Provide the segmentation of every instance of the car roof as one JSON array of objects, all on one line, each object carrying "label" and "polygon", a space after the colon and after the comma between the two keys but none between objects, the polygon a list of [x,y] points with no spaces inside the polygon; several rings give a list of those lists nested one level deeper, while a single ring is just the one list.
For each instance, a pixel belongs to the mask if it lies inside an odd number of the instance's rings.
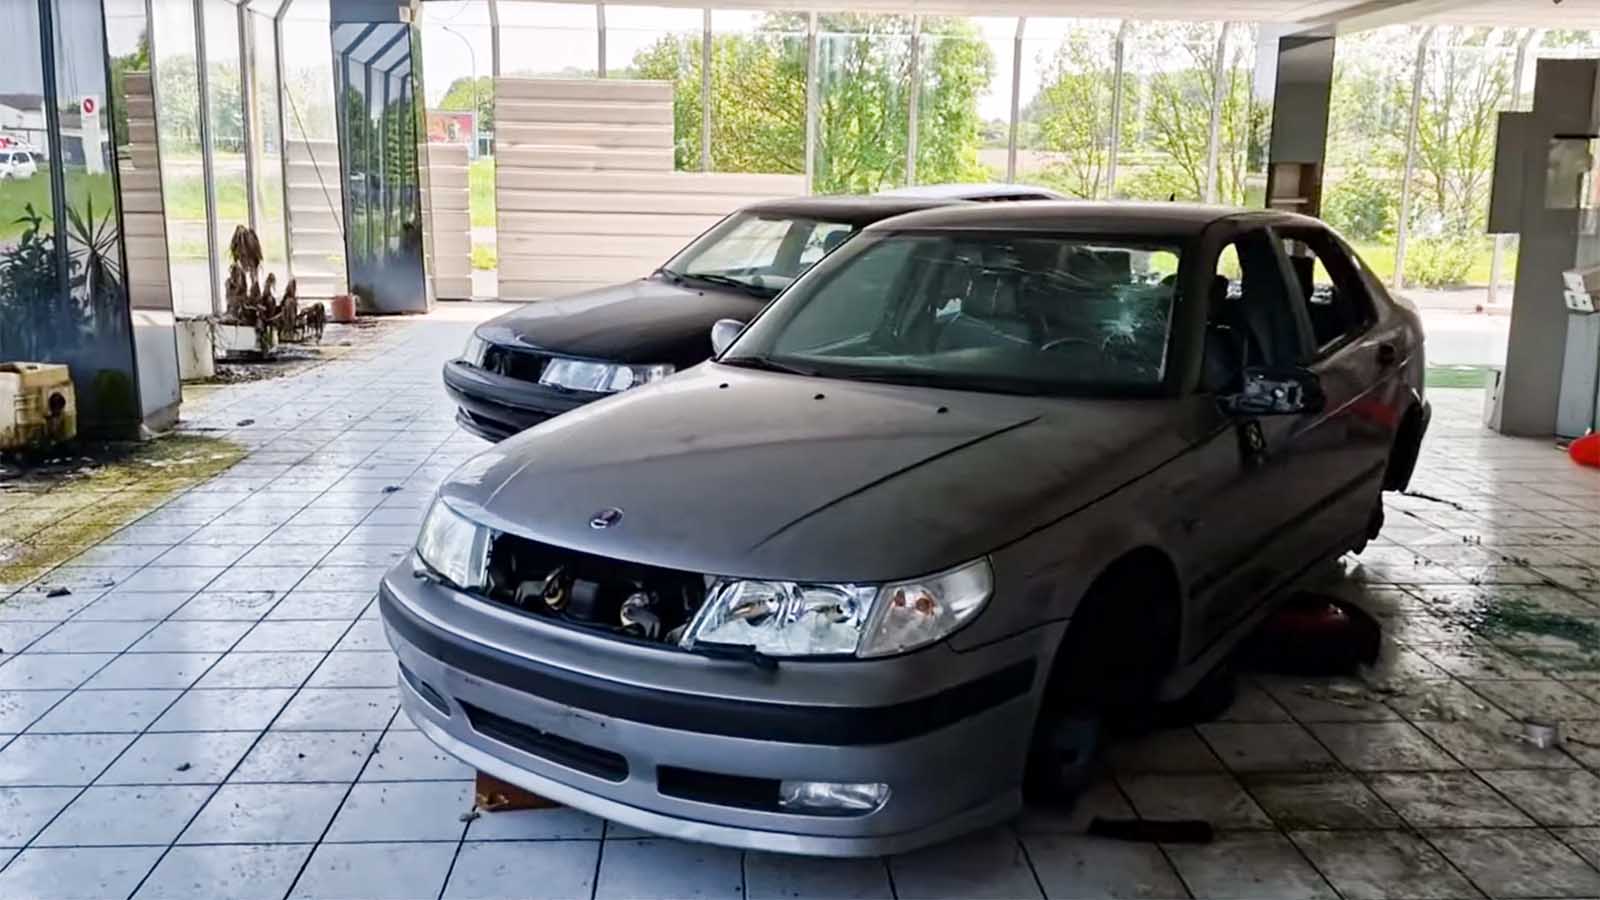
[{"label": "car roof", "polygon": [[881,192],[877,196],[898,197],[922,197],[984,201],[1003,200],[1021,197],[1036,199],[1068,199],[1052,189],[1026,184],[1004,183],[944,183],[897,188]]},{"label": "car roof", "polygon": [[742,208],[741,212],[814,218],[845,222],[858,226],[863,226],[888,218],[912,212],[962,204],[959,200],[951,198],[830,195],[787,198],[754,203]]},{"label": "car roof", "polygon": [[976,203],[912,213],[870,229],[875,231],[916,230],[1037,230],[1132,235],[1195,236],[1216,221],[1247,216],[1253,221],[1284,225],[1319,225],[1316,219],[1287,212],[1179,202],[1104,201],[1039,201],[1024,203]]}]

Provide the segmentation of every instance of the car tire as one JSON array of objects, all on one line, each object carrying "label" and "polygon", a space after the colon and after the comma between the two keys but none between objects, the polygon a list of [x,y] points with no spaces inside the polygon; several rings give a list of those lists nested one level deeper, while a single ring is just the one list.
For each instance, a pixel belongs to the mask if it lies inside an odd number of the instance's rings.
[{"label": "car tire", "polygon": [[1031,802],[1069,803],[1090,784],[1098,771],[1106,737],[1114,725],[1148,715],[1161,682],[1172,663],[1176,628],[1176,599],[1160,568],[1146,560],[1130,561],[1105,572],[1084,597],[1057,652],[1034,729],[1024,780],[1024,794]]}]

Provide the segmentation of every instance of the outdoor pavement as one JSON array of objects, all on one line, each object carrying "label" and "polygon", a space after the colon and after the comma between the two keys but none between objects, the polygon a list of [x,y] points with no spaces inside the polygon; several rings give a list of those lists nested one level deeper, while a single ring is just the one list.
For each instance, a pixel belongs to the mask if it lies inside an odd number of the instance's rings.
[{"label": "outdoor pavement", "polygon": [[[1378,614],[1386,627],[1383,660],[1366,678],[1335,681],[1252,675],[1221,719],[1121,743],[1110,754],[1114,770],[1070,813],[1032,810],[1013,825],[891,860],[807,860],[658,840],[567,809],[469,816],[472,772],[432,748],[396,709],[395,671],[371,598],[381,571],[405,553],[436,482],[484,445],[456,431],[437,371],[491,305],[450,306],[425,320],[385,324],[375,344],[291,378],[226,387],[185,408],[185,427],[228,437],[251,449],[243,464],[171,501],[0,603],[0,897],[871,897],[1598,897],[1600,886],[1600,661],[1591,658],[1600,608],[1600,471],[1578,469],[1547,442],[1497,438],[1479,428],[1480,392],[1441,392],[1415,490],[1439,499],[1395,498],[1385,536],[1327,586]],[[1095,814],[1206,818],[1221,830],[1211,845],[1123,844],[1083,837],[1083,825]],[[1515,739],[1518,716],[1558,719],[1572,739],[1564,749],[1536,750]]]}]

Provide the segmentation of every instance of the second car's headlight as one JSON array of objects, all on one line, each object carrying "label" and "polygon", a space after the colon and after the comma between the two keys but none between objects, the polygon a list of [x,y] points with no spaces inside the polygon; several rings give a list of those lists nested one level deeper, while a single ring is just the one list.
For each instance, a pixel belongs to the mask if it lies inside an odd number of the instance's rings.
[{"label": "second car's headlight", "polygon": [[639,365],[618,364],[572,359],[556,358],[546,365],[539,378],[540,383],[554,387],[600,393],[612,393],[643,385],[674,373],[674,366],[667,364]]},{"label": "second car's headlight", "polygon": [[415,547],[415,554],[419,562],[431,573],[460,589],[482,588],[484,580],[490,531],[455,512],[441,499],[435,499],[421,527]]},{"label": "second car's headlight", "polygon": [[476,334],[469,337],[460,359],[470,365],[479,366],[483,364],[490,343]]},{"label": "second car's headlight", "polygon": [[682,641],[690,649],[697,643],[744,646],[767,656],[848,655],[874,658],[908,651],[944,638],[971,619],[983,607],[992,592],[992,572],[987,560],[981,559],[939,574],[904,582],[881,585],[838,584],[830,585],[772,581],[724,580],[715,584]]}]

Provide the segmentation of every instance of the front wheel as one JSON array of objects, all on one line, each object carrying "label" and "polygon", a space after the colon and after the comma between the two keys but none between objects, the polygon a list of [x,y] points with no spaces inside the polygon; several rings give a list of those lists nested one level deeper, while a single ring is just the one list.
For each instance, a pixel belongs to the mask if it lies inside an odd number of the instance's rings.
[{"label": "front wheel", "polygon": [[1160,569],[1147,563],[1115,567],[1099,579],[1082,600],[1053,663],[1031,743],[1023,790],[1030,800],[1050,802],[1070,801],[1091,783],[1111,725],[1147,714],[1173,659],[1177,629],[1176,606],[1172,588],[1161,576]]}]

